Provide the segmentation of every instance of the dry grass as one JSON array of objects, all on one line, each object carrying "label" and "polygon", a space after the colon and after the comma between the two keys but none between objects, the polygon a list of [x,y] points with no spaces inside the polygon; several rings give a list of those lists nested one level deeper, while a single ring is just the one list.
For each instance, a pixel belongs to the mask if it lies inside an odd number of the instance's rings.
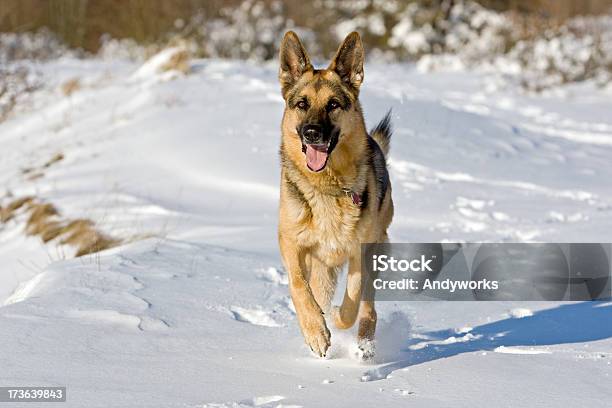
[{"label": "dry grass", "polygon": [[72,78],[61,84],[60,88],[62,92],[65,96],[69,96],[80,89],[81,87],[80,80],[77,78]]},{"label": "dry grass", "polygon": [[7,208],[12,211],[18,210],[20,208],[26,204],[28,204],[32,202],[33,201],[33,197],[23,197],[25,198],[17,199],[15,200],[10,203]]},{"label": "dry grass", "polygon": [[25,205],[31,203],[33,199],[32,197],[23,197],[25,198],[16,199],[11,202],[5,207],[0,207],[0,222],[5,223],[13,218],[15,214],[15,212]]},{"label": "dry grass", "polygon": [[52,204],[44,203],[39,203],[31,202],[29,206],[30,215],[26,224],[26,235],[43,235],[46,231],[53,223],[54,219],[60,214]]},{"label": "dry grass", "polygon": [[[15,209],[10,207],[12,206],[14,202],[10,204],[6,207],[4,207],[0,206],[0,222],[4,223],[8,221],[13,218]],[[19,207],[20,207],[24,204],[20,202]],[[21,202],[21,200],[18,201]]]},{"label": "dry grass", "polygon": [[26,180],[31,181],[39,179],[44,177],[44,173],[40,172],[36,172],[34,173],[30,173],[26,178]]},{"label": "dry grass", "polygon": [[176,70],[181,72],[184,74],[188,74],[190,71],[190,56],[188,50],[182,49],[174,53],[170,58],[165,64],[161,66],[161,70],[164,71]]},{"label": "dry grass", "polygon": [[62,230],[62,224],[58,221],[49,221],[45,226],[45,227],[40,234],[40,236],[43,242],[46,243],[58,237]]},{"label": "dry grass", "polygon": [[43,170],[47,169],[56,163],[64,159],[64,155],[60,152],[55,154],[55,155],[41,166],[39,167],[28,167],[21,170],[21,172],[25,177],[26,180],[31,181],[36,180],[42,178],[45,174]]},{"label": "dry grass", "polygon": [[78,219],[69,222],[62,227],[58,235],[63,237],[60,243],[64,245],[70,245],[77,248],[76,257],[94,253],[111,248],[121,243],[121,241],[110,237],[96,230],[94,224],[90,220],[84,219]]},{"label": "dry grass", "polygon": [[67,220],[62,218],[56,207],[49,203],[38,202],[32,197],[25,197],[11,201],[6,207],[0,207],[0,221],[4,223],[13,218],[18,210],[24,208],[28,216],[25,228],[26,235],[37,236],[45,243],[58,239],[60,245],[69,245],[76,249],[76,257],[95,253],[119,245],[122,241],[107,235],[97,230],[93,222],[86,219]]},{"label": "dry grass", "polygon": [[43,177],[44,175],[43,169],[47,169],[56,163],[64,159],[65,156],[61,153],[57,153],[41,166],[39,167],[28,167],[21,170],[22,174],[27,176],[26,180],[34,180]]},{"label": "dry grass", "polygon": [[90,220],[82,219],[78,219],[70,222],[64,226],[62,234],[64,238],[61,240],[61,244],[66,245],[78,246],[79,242],[82,240],[79,238],[85,235],[93,228],[93,224]]},{"label": "dry grass", "polygon": [[44,168],[48,168],[52,165],[64,159],[64,157],[63,153],[56,153],[52,158],[43,165]]},{"label": "dry grass", "polygon": [[92,229],[89,234],[83,235],[75,256],[78,257],[99,252],[113,247],[119,244],[119,241],[106,236]]},{"label": "dry grass", "polygon": [[[0,223],[5,223],[13,219],[20,210],[27,218],[25,225],[25,233],[29,236],[38,236],[45,243],[56,240],[59,245],[67,245],[76,248],[76,257],[98,252],[119,245],[122,241],[105,234],[96,229],[95,225],[91,220],[83,219],[70,220],[62,217],[60,213],[54,205],[38,200],[34,197],[28,196],[11,200],[5,207],[0,206]],[[37,168],[26,168],[21,172],[30,179],[43,176],[42,169],[46,169],[63,160],[65,156],[61,153],[57,153],[41,166]]]}]

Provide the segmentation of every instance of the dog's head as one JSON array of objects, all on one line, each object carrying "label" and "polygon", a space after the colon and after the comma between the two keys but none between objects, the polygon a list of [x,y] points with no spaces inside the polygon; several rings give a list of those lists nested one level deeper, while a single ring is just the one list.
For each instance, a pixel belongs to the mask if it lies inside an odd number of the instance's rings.
[{"label": "dog's head", "polygon": [[334,58],[327,69],[318,70],[313,68],[308,55],[298,37],[293,31],[285,33],[280,49],[280,63],[279,78],[285,103],[285,109],[282,126],[284,148],[288,150],[294,162],[301,155],[302,162],[310,172],[320,172],[325,168],[329,160],[341,161],[343,154],[339,151],[348,150],[351,136],[355,134],[363,135],[365,129],[358,99],[359,89],[364,77],[363,69],[364,51],[359,34],[355,32],[349,34],[340,46]]}]

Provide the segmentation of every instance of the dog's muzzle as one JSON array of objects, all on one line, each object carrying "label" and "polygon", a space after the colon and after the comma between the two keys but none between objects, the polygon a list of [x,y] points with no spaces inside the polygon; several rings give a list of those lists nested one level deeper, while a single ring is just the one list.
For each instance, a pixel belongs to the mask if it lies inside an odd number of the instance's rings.
[{"label": "dog's muzzle", "polygon": [[322,171],[326,166],[329,156],[337,143],[339,131],[334,128],[325,128],[321,125],[317,124],[306,124],[301,127],[298,132],[302,143],[302,150],[306,157],[306,162],[307,166],[311,171],[316,172]]}]

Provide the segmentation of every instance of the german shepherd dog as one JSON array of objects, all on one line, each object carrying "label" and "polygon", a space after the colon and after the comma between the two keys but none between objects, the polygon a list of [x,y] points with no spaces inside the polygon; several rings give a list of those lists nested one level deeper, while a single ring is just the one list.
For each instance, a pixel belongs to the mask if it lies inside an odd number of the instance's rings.
[{"label": "german shepherd dog", "polygon": [[[347,36],[327,69],[315,69],[297,35],[290,31],[285,34],[280,49],[280,66],[279,75],[285,106],[282,122],[280,207],[278,236],[283,262],[289,276],[290,292],[305,341],[316,355],[324,357],[331,344],[324,314],[340,329],[349,329],[359,317],[358,340],[362,359],[374,357],[374,337],[377,319],[374,302],[372,277],[361,271],[361,243],[388,242],[387,231],[393,216],[391,189],[385,158],[388,152],[391,133],[390,112],[368,135],[358,97],[360,86],[364,78],[364,50],[359,34],[354,32]],[[330,308],[340,268],[348,262],[347,286],[341,306]]]}]

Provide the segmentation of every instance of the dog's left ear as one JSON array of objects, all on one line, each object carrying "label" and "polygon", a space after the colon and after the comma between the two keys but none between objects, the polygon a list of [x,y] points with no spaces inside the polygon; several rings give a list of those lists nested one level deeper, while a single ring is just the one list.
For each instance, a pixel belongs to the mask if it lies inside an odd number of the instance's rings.
[{"label": "dog's left ear", "polygon": [[353,32],[348,35],[340,46],[328,69],[336,72],[344,82],[353,88],[357,93],[364,78],[363,64],[364,62],[364,48],[360,37],[357,32]]}]

